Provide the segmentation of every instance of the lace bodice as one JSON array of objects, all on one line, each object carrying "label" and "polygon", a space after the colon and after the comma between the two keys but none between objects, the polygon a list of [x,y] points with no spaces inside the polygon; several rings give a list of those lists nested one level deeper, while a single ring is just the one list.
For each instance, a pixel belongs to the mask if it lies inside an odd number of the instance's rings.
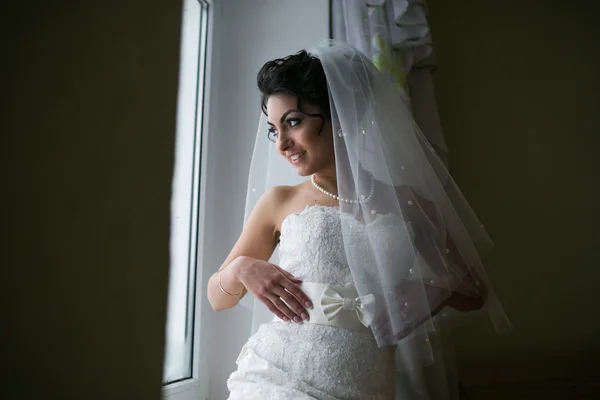
[{"label": "lace bodice", "polygon": [[352,276],[347,264],[346,255],[344,251],[340,218],[340,212],[338,207],[319,206],[309,206],[299,214],[291,214],[283,221],[281,229],[279,254],[280,260],[280,266],[304,281],[325,283],[343,287],[353,286]]},{"label": "lace bodice", "polygon": [[[248,341],[240,356],[238,370],[231,375],[228,384],[231,393],[230,400],[243,399],[318,399],[322,400],[353,399],[387,400],[393,398],[394,354],[391,348],[379,349],[369,329],[359,332],[332,326],[309,323],[271,322],[260,326],[257,332]],[[343,244],[339,209],[335,207],[312,206],[297,214],[290,214],[282,223],[280,239],[279,265],[306,282],[318,282],[343,287],[353,287],[352,275],[347,264]]]},{"label": "lace bodice", "polygon": [[[304,281],[325,283],[345,287],[355,286],[355,279],[365,282],[374,280],[373,276],[377,273],[369,268],[377,264],[373,250],[394,254],[390,256],[398,262],[398,273],[409,277],[410,269],[420,260],[414,254],[410,227],[403,223],[401,218],[392,214],[380,214],[372,223],[365,225],[358,222],[351,216],[341,213],[338,207],[317,206],[307,206],[300,214],[290,214],[282,223],[279,254],[281,267],[287,270]],[[344,249],[341,222],[345,218],[344,222],[353,227],[348,234],[353,235],[352,241],[355,245],[348,249]],[[356,268],[354,278],[348,266],[346,250],[360,268]],[[419,268],[423,277],[434,278],[427,266],[420,263]],[[369,244],[364,246],[359,243]]]}]

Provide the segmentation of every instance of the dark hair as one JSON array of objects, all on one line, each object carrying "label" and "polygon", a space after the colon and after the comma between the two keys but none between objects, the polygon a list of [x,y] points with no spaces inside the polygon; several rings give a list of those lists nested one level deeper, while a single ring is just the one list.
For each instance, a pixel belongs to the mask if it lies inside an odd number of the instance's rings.
[{"label": "dark hair", "polygon": [[298,110],[302,111],[301,107],[304,102],[319,108],[326,118],[330,119],[329,95],[325,73],[319,59],[303,50],[295,54],[265,63],[258,73],[257,80],[258,87],[261,93],[261,107],[266,116],[266,102],[271,95],[278,93],[288,94],[296,97]]}]

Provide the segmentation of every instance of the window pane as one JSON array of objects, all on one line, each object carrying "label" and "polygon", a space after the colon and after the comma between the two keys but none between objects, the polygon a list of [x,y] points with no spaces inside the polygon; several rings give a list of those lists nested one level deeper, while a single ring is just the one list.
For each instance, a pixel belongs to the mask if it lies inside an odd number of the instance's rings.
[{"label": "window pane", "polygon": [[204,2],[196,0],[184,0],[178,103],[176,148],[171,207],[171,238],[170,242],[171,256],[165,356],[163,380],[165,384],[192,378],[192,362],[194,329],[195,283],[197,264],[197,247],[200,170],[200,158],[202,142],[202,121],[206,43],[208,15],[208,6]]}]

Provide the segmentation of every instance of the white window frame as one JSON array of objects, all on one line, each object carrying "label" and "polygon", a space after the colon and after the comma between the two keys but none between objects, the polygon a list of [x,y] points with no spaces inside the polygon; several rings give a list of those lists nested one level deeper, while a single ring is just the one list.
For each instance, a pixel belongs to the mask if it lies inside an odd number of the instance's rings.
[{"label": "white window frame", "polygon": [[[197,87],[203,86],[202,110],[197,110],[196,125],[197,135],[194,164],[194,172],[200,175],[195,183],[197,189],[192,200],[198,204],[196,212],[192,214],[192,219],[197,219],[197,225],[192,227],[191,235],[196,237],[196,270],[191,273],[190,277],[195,288],[193,299],[194,305],[192,359],[192,374],[191,378],[164,385],[162,389],[162,398],[166,400],[200,400],[209,398],[208,350],[202,343],[202,301],[205,296],[205,285],[203,281],[202,267],[204,242],[204,229],[206,217],[205,203],[206,204],[207,138],[210,111],[209,106],[210,102],[211,70],[214,47],[213,42],[214,22],[216,3],[220,0],[183,0],[184,5],[189,2],[205,3],[208,7],[206,38],[201,38],[197,56],[202,51],[206,52],[204,66],[198,65],[198,78]],[[192,27],[200,34],[203,30],[199,23]],[[186,28],[182,25],[182,31]]]}]

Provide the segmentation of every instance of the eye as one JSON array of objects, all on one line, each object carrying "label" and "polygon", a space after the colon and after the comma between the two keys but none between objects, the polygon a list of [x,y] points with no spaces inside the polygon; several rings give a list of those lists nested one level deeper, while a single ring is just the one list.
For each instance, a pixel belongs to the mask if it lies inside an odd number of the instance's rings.
[{"label": "eye", "polygon": [[273,142],[277,142],[276,141],[278,134],[277,130],[274,128],[272,127],[268,129],[268,139]]},{"label": "eye", "polygon": [[290,127],[294,127],[300,124],[301,120],[297,118],[291,118],[287,120],[287,122]]}]

